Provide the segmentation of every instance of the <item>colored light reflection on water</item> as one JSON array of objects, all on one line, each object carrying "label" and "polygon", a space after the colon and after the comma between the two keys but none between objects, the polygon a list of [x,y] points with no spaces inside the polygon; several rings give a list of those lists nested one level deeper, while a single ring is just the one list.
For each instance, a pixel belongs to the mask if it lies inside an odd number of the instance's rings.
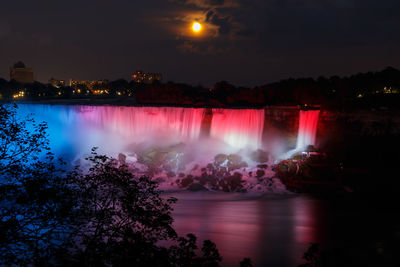
[{"label": "colored light reflection on water", "polygon": [[180,235],[185,235],[193,232],[199,239],[199,246],[203,240],[209,239],[215,242],[223,258],[222,266],[238,266],[240,261],[245,257],[251,258],[255,266],[296,266],[300,264],[302,256],[312,242],[322,242],[324,238],[323,219],[324,214],[323,209],[317,201],[306,197],[282,196],[272,196],[266,199],[254,198],[244,195],[216,193],[182,193],[174,195],[179,200],[174,206],[174,226]]}]

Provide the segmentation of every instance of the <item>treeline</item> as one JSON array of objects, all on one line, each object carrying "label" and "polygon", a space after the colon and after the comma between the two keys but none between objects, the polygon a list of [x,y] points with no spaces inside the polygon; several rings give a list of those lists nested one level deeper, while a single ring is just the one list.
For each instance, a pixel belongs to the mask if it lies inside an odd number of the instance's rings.
[{"label": "treeline", "polygon": [[132,98],[139,104],[180,105],[226,107],[261,107],[267,105],[319,105],[329,109],[346,109],[380,107],[390,108],[399,106],[400,92],[400,70],[390,67],[381,71],[377,72],[360,73],[349,77],[341,77],[335,76],[329,77],[288,79],[252,88],[237,87],[225,81],[218,82],[211,88],[205,88],[201,85],[195,86],[170,82],[165,83],[141,84],[120,79],[94,88],[88,88],[83,85],[57,88],[36,82],[32,84],[19,84],[14,81],[6,81],[0,78],[0,93],[3,99],[19,98],[17,94],[24,89],[24,98],[32,100],[47,98],[60,98],[64,99],[75,98]]},{"label": "treeline", "polygon": [[0,99],[7,100],[18,98],[22,98],[21,94],[23,91],[23,98],[27,100],[52,99],[58,98],[59,99],[65,99],[94,97],[107,98],[121,96],[132,96],[133,92],[138,89],[145,86],[145,85],[129,82],[123,79],[119,79],[102,85],[96,84],[89,88],[89,87],[84,84],[79,84],[75,86],[66,86],[56,87],[51,84],[44,84],[36,81],[33,83],[27,83],[23,84],[14,80],[8,81],[4,79],[0,78]]}]

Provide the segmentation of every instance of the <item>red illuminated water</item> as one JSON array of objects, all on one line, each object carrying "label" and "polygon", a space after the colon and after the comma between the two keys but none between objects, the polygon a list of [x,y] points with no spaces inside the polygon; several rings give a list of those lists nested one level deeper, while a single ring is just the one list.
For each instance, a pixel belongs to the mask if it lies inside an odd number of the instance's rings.
[{"label": "red illuminated water", "polygon": [[181,236],[193,232],[199,239],[199,246],[203,240],[209,239],[215,242],[223,258],[222,266],[239,266],[239,262],[245,257],[249,257],[255,266],[281,266],[286,267],[297,266],[302,262],[301,258],[311,243],[322,243],[325,239],[324,208],[319,205],[318,201],[302,196],[278,196],[270,198],[253,198],[248,195],[213,193],[183,193],[173,195],[178,198],[178,202],[174,205],[174,227]]},{"label": "red illuminated water", "polygon": [[299,121],[299,125],[297,141],[296,150],[303,150],[309,145],[315,145],[318,122],[318,120],[320,111],[318,110],[306,110],[308,111],[301,110],[300,112]]},{"label": "red illuminated water", "polygon": [[[193,232],[199,239],[199,246],[203,240],[209,239],[215,242],[223,258],[222,267],[239,266],[239,262],[245,257],[250,257],[254,266],[293,267],[305,262],[302,257],[312,243],[317,243],[330,254],[326,254],[328,266],[398,266],[398,252],[400,221],[400,209],[397,195],[378,196],[374,194],[362,196],[353,194],[347,195],[335,195],[315,198],[303,194],[274,196],[252,197],[246,194],[232,194],[209,192],[200,193],[186,192],[171,194],[178,199],[173,211],[174,227],[181,236]],[[385,244],[384,250],[386,254],[382,254],[379,250]],[[334,259],[333,264],[330,259]]]},{"label": "red illuminated water", "polygon": [[[89,152],[92,147],[99,147],[101,152],[114,156],[121,152],[130,152],[132,145],[145,143],[149,146],[166,146],[179,143],[192,144],[191,152],[201,157],[206,154],[212,157],[219,153],[240,153],[242,149],[250,151],[261,148],[276,154],[272,149],[262,147],[264,124],[265,117],[263,109],[213,109],[211,118],[207,117],[205,108],[151,107],[86,106],[48,105],[20,105],[20,114],[27,114],[33,113],[38,121],[48,121],[48,128],[50,144],[54,152],[78,156]],[[315,145],[319,113],[319,110],[300,111],[296,151],[304,150],[308,145]],[[291,151],[281,157],[286,159]],[[283,144],[288,140],[280,139]],[[208,134],[202,135],[202,131]],[[278,155],[283,155],[281,151]]]},{"label": "red illuminated water", "polygon": [[247,148],[256,149],[260,147],[262,142],[262,135],[264,124],[264,110],[248,109],[239,109],[235,110],[229,109],[213,109],[213,114],[211,128],[211,136],[221,140],[236,148]]},{"label": "red illuminated water", "polygon": [[182,108],[160,107],[119,107],[97,106],[90,107],[82,106],[78,111],[87,123],[104,130],[113,132],[135,142],[150,141],[157,144],[168,142],[183,142],[197,140],[200,134],[201,124],[204,114],[204,109],[200,108]]},{"label": "red illuminated water", "polygon": [[[136,142],[149,141],[155,144],[170,142],[180,142],[197,141],[200,135],[201,127],[204,116],[205,110],[201,108],[150,107],[111,107],[97,106],[91,107],[83,106],[79,108],[79,112],[83,117],[86,124],[119,134]],[[224,142],[228,145],[234,148],[245,148],[256,149],[260,147],[262,140],[262,133],[264,125],[264,110],[244,109],[237,110],[223,109],[213,109],[212,120],[210,130],[211,137]]]}]

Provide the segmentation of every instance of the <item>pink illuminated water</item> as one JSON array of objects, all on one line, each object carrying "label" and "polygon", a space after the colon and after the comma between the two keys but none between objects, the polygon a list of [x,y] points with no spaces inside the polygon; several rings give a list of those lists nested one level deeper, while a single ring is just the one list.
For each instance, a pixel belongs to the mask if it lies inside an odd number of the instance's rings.
[{"label": "pink illuminated water", "polygon": [[213,114],[211,128],[211,136],[224,141],[231,146],[238,148],[247,148],[256,149],[261,146],[264,123],[264,110],[248,109],[213,109]]},{"label": "pink illuminated water", "polygon": [[[206,113],[205,108],[149,107],[88,106],[20,104],[19,110],[20,115],[33,114],[37,121],[46,121],[49,126],[48,130],[51,149],[65,158],[66,154],[74,158],[80,158],[82,154],[89,153],[92,147],[99,147],[101,152],[113,156],[121,152],[129,152],[134,145],[145,144],[149,146],[166,146],[179,143],[192,144],[196,146],[190,151],[201,157],[206,154],[213,157],[218,153],[238,153],[243,149],[251,151],[260,148],[264,140],[262,141],[265,116],[263,109],[212,109],[212,117],[207,126],[203,130]],[[304,149],[309,145],[315,144],[319,110],[311,110],[307,111],[300,111],[298,135],[296,151]],[[206,131],[208,138],[201,138],[202,132]]]},{"label": "pink illuminated water", "polygon": [[200,134],[201,124],[204,114],[204,109],[200,108],[182,108],[160,107],[122,107],[100,106],[81,106],[77,110],[85,123],[101,129],[115,133],[115,134],[133,142],[137,142],[150,141],[155,143],[182,142],[197,140]]},{"label": "pink illuminated water", "polygon": [[298,266],[302,261],[302,256],[312,242],[321,243],[325,237],[323,221],[324,210],[318,202],[303,196],[297,197],[255,198],[242,195],[215,193],[184,193],[174,194],[178,201],[174,206],[174,227],[180,236],[189,233],[194,233],[199,239],[199,245],[204,240],[209,239],[215,242],[223,258],[222,266],[239,266],[239,262],[245,257],[249,257],[255,266]]},{"label": "pink illuminated water", "polygon": [[19,115],[34,114],[36,121],[47,121],[51,149],[62,157],[68,155],[78,158],[85,153],[89,153],[92,147],[99,147],[101,152],[113,156],[121,152],[129,152],[134,145],[141,144],[147,144],[147,146],[166,146],[179,143],[196,144],[198,153],[208,149],[209,154],[215,153],[234,153],[243,148],[255,149],[260,148],[264,121],[264,111],[247,109],[235,110],[213,109],[213,116],[211,125],[208,129],[210,138],[200,141],[203,120],[205,116],[205,108],[153,107],[89,106],[53,105],[20,104],[19,109]]},{"label": "pink illuminated water", "polygon": [[315,145],[317,129],[318,122],[320,110],[306,110],[308,111],[301,110],[300,112],[299,121],[299,125],[297,141],[296,150],[303,150],[309,145]]}]

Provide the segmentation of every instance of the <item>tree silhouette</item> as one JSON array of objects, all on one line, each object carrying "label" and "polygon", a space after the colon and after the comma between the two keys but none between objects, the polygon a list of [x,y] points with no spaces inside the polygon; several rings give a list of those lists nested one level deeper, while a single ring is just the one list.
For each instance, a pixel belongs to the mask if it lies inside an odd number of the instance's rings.
[{"label": "tree silhouette", "polygon": [[43,123],[36,124],[32,118],[28,118],[24,121],[17,120],[16,111],[16,106],[10,105],[0,105],[0,233],[0,265],[40,265],[51,262],[58,249],[63,246],[63,241],[66,235],[69,223],[68,216],[72,207],[69,196],[69,191],[62,176],[62,170],[58,169],[52,153],[46,153],[48,149],[45,130],[47,125]]},{"label": "tree silhouette", "polygon": [[86,169],[78,167],[67,176],[75,194],[74,198],[78,201],[74,214],[75,222],[72,244],[74,260],[83,264],[100,266],[109,264],[113,265],[128,261],[134,261],[139,266],[144,266],[154,259],[154,255],[162,250],[156,247],[156,242],[175,238],[176,234],[172,226],[171,207],[170,205],[176,200],[172,198],[165,200],[160,196],[160,192],[157,188],[157,184],[146,177],[135,177],[125,165],[120,165],[116,160],[100,154],[99,156],[94,148],[91,155],[86,159],[90,162]]}]

